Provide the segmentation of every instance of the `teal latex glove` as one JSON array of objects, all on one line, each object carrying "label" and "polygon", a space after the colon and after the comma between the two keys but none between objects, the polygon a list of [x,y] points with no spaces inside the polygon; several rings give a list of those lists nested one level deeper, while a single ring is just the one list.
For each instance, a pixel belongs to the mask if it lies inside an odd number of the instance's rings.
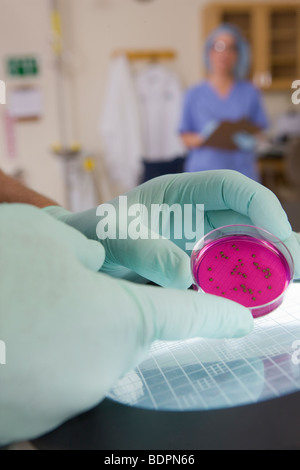
[{"label": "teal latex glove", "polygon": [[[204,204],[205,208],[204,221],[204,234],[218,227],[233,224],[246,224],[255,225],[268,230],[287,244],[294,258],[296,273],[296,277],[300,277],[300,258],[299,237],[293,233],[287,217],[275,195],[270,191],[258,183],[237,172],[229,170],[214,170],[204,172],[162,176],[147,182],[131,191],[127,195],[128,208],[137,202],[146,206],[150,212],[151,204],[160,204],[164,203],[170,206],[177,203],[183,208],[185,204]],[[136,274],[165,287],[188,288],[192,282],[189,257],[191,250],[186,250],[186,244],[190,241],[184,236],[180,239],[173,238],[157,240],[151,239],[103,239],[105,235],[96,231],[100,218],[96,214],[96,208],[81,213],[73,214],[60,207],[47,207],[46,211],[82,232],[90,239],[101,239],[106,252],[106,257],[102,271],[114,276],[138,281]],[[116,210],[118,219],[118,198],[110,202]],[[153,227],[155,231],[166,236],[163,229]],[[172,231],[176,228],[171,219]]]},{"label": "teal latex glove", "polygon": [[256,138],[252,135],[247,132],[239,132],[233,135],[233,140],[236,145],[241,151],[250,152],[254,150],[256,146]]},{"label": "teal latex glove", "polygon": [[219,126],[219,122],[216,120],[212,120],[207,122],[201,131],[200,135],[206,139],[208,139],[218,127]]},{"label": "teal latex glove", "polygon": [[0,445],[33,438],[50,431],[68,419],[97,405],[105,396],[118,379],[142,360],[154,340],[174,340],[200,336],[218,338],[243,336],[253,329],[253,319],[247,309],[229,300],[203,295],[193,291],[171,290],[158,287],[141,285],[111,277],[98,272],[104,259],[104,250],[101,243],[89,240],[79,232],[34,207],[20,204],[0,204],[0,339],[6,344],[6,364],[0,364]]}]

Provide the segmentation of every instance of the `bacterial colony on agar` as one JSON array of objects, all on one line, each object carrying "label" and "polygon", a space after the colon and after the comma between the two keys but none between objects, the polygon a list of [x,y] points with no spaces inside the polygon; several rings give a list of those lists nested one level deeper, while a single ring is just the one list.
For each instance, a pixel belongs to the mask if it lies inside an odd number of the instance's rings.
[{"label": "bacterial colony on agar", "polygon": [[283,253],[270,241],[243,234],[222,237],[211,241],[201,249],[192,254],[192,271],[194,279],[197,285],[203,292],[223,297],[238,302],[251,310],[253,317],[258,317],[269,313],[278,307],[282,302],[284,293],[292,279],[292,272],[291,267]]}]

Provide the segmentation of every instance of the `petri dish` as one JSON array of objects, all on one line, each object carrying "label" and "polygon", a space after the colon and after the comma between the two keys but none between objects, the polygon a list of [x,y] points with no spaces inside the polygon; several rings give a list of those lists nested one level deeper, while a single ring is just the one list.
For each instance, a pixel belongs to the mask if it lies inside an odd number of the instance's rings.
[{"label": "petri dish", "polygon": [[193,249],[191,257],[191,266],[195,290],[229,299],[249,308],[254,318],[265,315],[275,310],[283,302],[284,294],[294,277],[294,265],[292,256],[285,244],[272,234],[261,228],[248,225],[230,225],[221,227],[210,232],[197,242]]}]

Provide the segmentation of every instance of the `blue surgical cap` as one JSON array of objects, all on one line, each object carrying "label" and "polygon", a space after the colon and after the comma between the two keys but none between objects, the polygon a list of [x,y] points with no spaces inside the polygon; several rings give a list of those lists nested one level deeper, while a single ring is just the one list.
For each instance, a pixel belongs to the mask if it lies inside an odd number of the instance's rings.
[{"label": "blue surgical cap", "polygon": [[224,23],[218,27],[210,34],[206,40],[204,48],[204,54],[205,66],[208,71],[211,67],[209,56],[210,51],[219,35],[225,33],[230,33],[235,39],[236,44],[237,48],[238,56],[237,62],[234,70],[234,74],[237,79],[242,79],[246,77],[248,73],[250,65],[250,48],[248,43],[242,35],[237,27],[228,23]]}]

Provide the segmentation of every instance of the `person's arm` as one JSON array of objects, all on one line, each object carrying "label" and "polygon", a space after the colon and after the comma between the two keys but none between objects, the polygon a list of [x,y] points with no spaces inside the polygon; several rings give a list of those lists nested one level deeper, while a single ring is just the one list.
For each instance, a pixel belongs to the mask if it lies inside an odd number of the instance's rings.
[{"label": "person's arm", "polygon": [[183,143],[188,149],[192,149],[194,148],[201,147],[205,139],[203,137],[196,133],[182,133],[181,136]]},{"label": "person's arm", "polygon": [[183,141],[187,148],[191,149],[203,146],[208,138],[216,129],[219,125],[219,122],[215,120],[209,120],[204,126],[201,131],[201,133],[191,132],[183,132],[181,133],[181,137]]},{"label": "person's arm", "polygon": [[28,188],[18,181],[11,177],[7,175],[2,171],[0,169],[0,203],[23,203],[35,206],[41,208],[49,206],[58,205],[57,203],[50,199]]},{"label": "person's arm", "polygon": [[181,120],[178,131],[182,141],[186,148],[191,149],[202,147],[207,139],[216,129],[219,125],[219,122],[215,119],[209,118],[203,121],[199,128],[199,119],[195,118],[195,110],[197,114],[197,107],[195,108],[195,102],[197,102],[197,97],[203,93],[196,90],[198,89],[190,89],[186,94],[184,100],[182,112]]},{"label": "person's arm", "polygon": [[194,95],[194,90],[190,90],[185,94],[184,101],[182,111],[181,120],[178,131],[181,139],[184,145],[188,149],[193,149],[201,146],[205,140],[204,137],[197,132],[194,123],[193,115]]}]

